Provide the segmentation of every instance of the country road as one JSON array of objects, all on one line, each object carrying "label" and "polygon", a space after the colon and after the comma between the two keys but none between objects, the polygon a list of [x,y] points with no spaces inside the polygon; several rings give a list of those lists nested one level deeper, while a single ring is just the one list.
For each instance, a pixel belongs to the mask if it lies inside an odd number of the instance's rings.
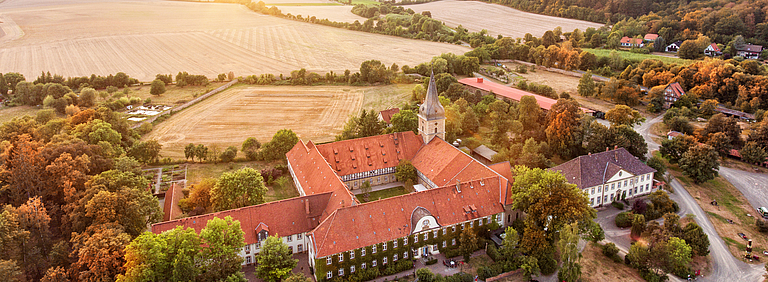
[{"label": "country road", "polygon": [[[710,241],[710,252],[713,262],[711,274],[705,277],[699,277],[700,281],[762,281],[765,272],[763,264],[748,264],[732,256],[724,242],[715,229],[708,217],[695,200],[677,180],[673,179],[670,184],[675,192],[669,196],[677,202],[681,210],[680,214],[694,214],[696,221],[708,236]],[[726,179],[732,183],[744,193],[746,198],[750,199],[750,204],[768,205],[768,193],[765,189],[768,184],[768,180],[764,174],[757,174],[721,167],[720,171]],[[648,145],[648,157],[651,157],[651,152],[658,149],[660,145],[653,140],[650,131],[651,125],[659,122],[663,119],[663,115],[658,116],[641,124],[634,129],[642,135]],[[613,228],[606,229],[606,238],[619,237],[630,232],[626,230],[617,230],[614,225]],[[613,243],[626,246],[626,240],[618,239]],[[604,226],[613,224],[612,222],[600,223]],[[759,190],[755,183],[760,183]],[[676,279],[670,274],[670,278]]]}]

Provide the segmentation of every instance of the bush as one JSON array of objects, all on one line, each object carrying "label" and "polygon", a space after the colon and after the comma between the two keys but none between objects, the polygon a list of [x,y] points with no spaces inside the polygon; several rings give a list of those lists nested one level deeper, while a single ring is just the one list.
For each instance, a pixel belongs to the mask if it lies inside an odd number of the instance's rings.
[{"label": "bush", "polygon": [[634,214],[630,212],[622,212],[617,215],[615,219],[615,223],[617,227],[624,228],[632,226],[632,221],[634,217]]},{"label": "bush", "polygon": [[494,261],[498,261],[501,257],[497,249],[494,244],[489,244],[486,252],[489,257]]},{"label": "bush", "polygon": [[616,208],[620,210],[623,210],[624,208],[624,204],[620,202],[612,202],[611,205]]},{"label": "bush", "polygon": [[453,248],[449,249],[445,249],[441,250],[441,252],[446,258],[450,258],[457,257],[462,255],[461,250],[458,248]]},{"label": "bush", "polygon": [[439,261],[435,258],[433,258],[425,262],[425,265],[432,265],[437,263]]},{"label": "bush", "polygon": [[614,243],[606,243],[608,244],[602,246],[602,252],[606,257],[610,258],[615,261],[615,262],[620,263],[623,261],[618,255],[619,250],[615,245]]},{"label": "bush", "polygon": [[768,232],[768,220],[761,218],[756,218],[756,223],[757,227],[760,232]]}]

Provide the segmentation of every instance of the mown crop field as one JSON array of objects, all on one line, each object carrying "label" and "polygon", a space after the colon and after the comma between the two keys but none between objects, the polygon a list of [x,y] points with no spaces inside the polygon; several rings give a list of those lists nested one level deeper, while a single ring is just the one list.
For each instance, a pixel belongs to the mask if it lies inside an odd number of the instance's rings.
[{"label": "mown crop field", "polygon": [[156,139],[164,146],[160,154],[165,157],[184,158],[183,149],[188,143],[211,145],[224,149],[228,146],[239,147],[246,138],[255,136],[261,143],[268,142],[279,129],[291,129],[304,141],[322,142],[333,141],[336,135],[340,133],[349,116],[356,114],[362,109],[382,110],[389,107],[398,106],[409,96],[413,85],[390,85],[375,87],[324,86],[238,86],[213,96],[191,107],[173,115],[168,119],[157,125],[143,140]]},{"label": "mown crop field", "polygon": [[34,79],[43,71],[66,76],[104,75],[123,72],[142,81],[151,81],[157,73],[175,73],[185,71],[214,78],[217,74],[232,71],[238,76],[263,73],[286,74],[301,68],[316,72],[356,70],[364,60],[377,59],[386,64],[415,65],[442,53],[462,54],[470,49],[461,46],[352,31],[262,15],[236,4],[199,3],[174,1],[89,2],[65,2],[24,4],[18,0],[8,0],[1,5],[4,31],[21,30],[22,36],[0,36],[0,72],[21,72],[29,79]]},{"label": "mown crop field", "polygon": [[480,31],[485,28],[491,36],[501,35],[514,38],[522,38],[526,33],[530,33],[534,36],[540,37],[547,31],[560,26],[565,33],[578,28],[583,31],[589,27],[600,28],[603,24],[543,15],[525,12],[500,5],[474,1],[445,0],[415,5],[405,6],[419,13],[423,11],[430,11],[433,18],[445,22],[448,26],[455,27],[460,25],[472,32]]}]

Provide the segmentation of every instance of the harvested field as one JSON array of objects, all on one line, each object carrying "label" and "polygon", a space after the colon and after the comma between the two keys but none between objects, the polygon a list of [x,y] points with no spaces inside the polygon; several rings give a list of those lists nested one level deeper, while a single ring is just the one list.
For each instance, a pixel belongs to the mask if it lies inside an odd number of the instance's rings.
[{"label": "harvested field", "polygon": [[301,5],[293,6],[284,6],[277,4],[277,6],[284,14],[301,15],[304,19],[313,16],[319,19],[327,19],[331,21],[342,22],[347,22],[351,23],[357,20],[361,23],[365,22],[367,19],[354,14],[350,11],[354,6],[344,6],[340,5],[332,6],[305,6]]},{"label": "harvested field", "polygon": [[476,32],[485,29],[494,37],[499,34],[507,37],[522,38],[527,32],[539,38],[547,31],[560,26],[564,32],[572,31],[577,28],[583,31],[589,27],[600,28],[603,24],[529,13],[500,5],[473,1],[446,0],[407,6],[418,13],[424,11],[430,11],[433,18],[440,20],[453,27],[460,25],[472,32]]},{"label": "harvested field", "polygon": [[358,112],[363,107],[364,93],[372,87],[349,87],[327,86],[303,87],[279,86],[281,87],[237,87],[213,96],[173,116],[157,126],[144,139],[156,139],[164,146],[161,153],[164,157],[183,158],[183,147],[189,143],[212,145],[216,144],[222,149],[228,146],[239,146],[248,137],[255,137],[262,143],[269,141],[279,129],[292,129],[300,138],[317,142],[332,141],[341,130],[349,116]]},{"label": "harvested field", "polygon": [[37,113],[41,108],[34,106],[22,106],[10,107],[0,106],[0,125],[13,119],[18,117],[29,116],[35,117]]},{"label": "harvested field", "polygon": [[[156,74],[184,71],[194,74],[203,74],[211,78],[218,74],[233,71],[237,76],[263,73],[286,74],[301,68],[316,72],[357,70],[361,62],[371,59],[381,60],[385,64],[414,65],[446,52],[461,54],[470,49],[461,46],[352,31],[272,17],[255,13],[240,5],[167,1],[156,2],[146,1],[99,3],[85,2],[74,4],[59,2],[52,6],[24,6],[17,0],[6,0],[11,2],[0,4],[3,18],[10,18],[24,34],[20,38],[8,41],[8,35],[0,39],[0,72],[19,72],[30,78],[37,77],[42,70],[65,76],[104,75],[123,72],[142,81],[152,81]],[[3,26],[5,32],[15,28]]]}]

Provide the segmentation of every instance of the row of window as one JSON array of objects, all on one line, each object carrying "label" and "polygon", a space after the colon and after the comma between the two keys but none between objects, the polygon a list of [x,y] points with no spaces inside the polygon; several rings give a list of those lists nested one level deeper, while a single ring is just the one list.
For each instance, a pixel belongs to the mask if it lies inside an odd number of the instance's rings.
[{"label": "row of window", "polygon": [[382,176],[376,177],[375,182],[373,177],[369,180],[364,179],[362,180],[354,181],[353,183],[354,187],[357,187],[361,185],[366,181],[369,181],[371,185],[376,185],[389,182],[390,177],[393,182],[397,180],[396,179],[394,175],[384,175],[384,180],[382,183]]},{"label": "row of window", "polygon": [[[430,232],[424,232],[424,233],[415,235],[413,238],[414,243],[418,243],[421,236],[425,241],[429,239],[429,234],[431,233],[433,238],[437,238],[439,230],[435,229]],[[454,225],[450,227],[452,233],[456,231],[456,226],[460,226],[460,230],[464,230],[466,223],[462,223],[460,224]],[[491,218],[489,217],[479,219],[479,224],[490,224]],[[350,260],[355,258],[356,250],[348,251]],[[338,253],[338,262],[343,262],[345,257],[344,253]],[[328,256],[326,259],[326,264],[329,265],[333,263],[333,256]],[[382,246],[383,251],[387,251],[390,242],[384,242]],[[375,254],[378,249],[378,245],[371,245],[371,252]],[[367,248],[361,248],[360,251],[361,256],[366,256],[367,252]],[[398,240],[394,240],[392,241],[393,248],[398,248]],[[408,245],[408,237],[402,238],[403,242],[403,246]],[[441,230],[443,235],[447,235],[447,227],[443,227]],[[469,226],[470,228],[474,227],[474,220],[469,222]],[[443,247],[447,246],[446,245],[445,240],[443,243]],[[451,245],[455,245],[455,238],[453,244]]]},{"label": "row of window", "polygon": [[[250,254],[251,248],[252,247],[249,244],[245,245],[244,250],[245,254]],[[291,235],[284,237],[287,242],[292,242],[294,237],[294,235]],[[295,235],[297,241],[298,240],[302,240],[303,236],[301,233]],[[298,248],[298,252],[302,252],[303,251],[303,247],[304,246],[300,245],[296,248]],[[256,249],[260,248],[260,241],[255,244]]]},{"label": "row of window", "polygon": [[[638,187],[634,187],[634,192],[635,196],[636,194],[650,191],[650,186],[649,184],[645,184],[645,186],[639,186],[639,193],[638,191]],[[601,204],[601,197],[597,196],[599,197],[594,198],[590,198],[590,205],[595,205],[595,199],[597,205]],[[603,196],[602,201],[604,203],[608,203],[609,196],[610,196],[610,201],[614,201],[614,194],[609,195]],[[628,191],[628,195],[630,198],[633,194],[633,189],[629,189]],[[616,196],[619,197],[618,193]]]},{"label": "row of window", "polygon": [[395,167],[391,167],[389,168],[378,169],[376,170],[363,172],[350,174],[348,175],[341,176],[342,181],[348,181],[365,178],[373,177],[385,174],[388,174],[395,173]]},{"label": "row of window", "polygon": [[[605,184],[605,192],[612,191],[618,188],[627,187],[627,186],[631,186],[634,184],[635,180],[634,178],[626,180],[610,183],[610,189],[608,186],[609,184]],[[650,179],[650,174],[648,175],[640,175],[638,183],[647,180],[645,179]],[[590,195],[594,195],[596,191],[594,186],[592,189],[591,187]],[[600,194],[603,186],[597,186],[597,193]]]}]

